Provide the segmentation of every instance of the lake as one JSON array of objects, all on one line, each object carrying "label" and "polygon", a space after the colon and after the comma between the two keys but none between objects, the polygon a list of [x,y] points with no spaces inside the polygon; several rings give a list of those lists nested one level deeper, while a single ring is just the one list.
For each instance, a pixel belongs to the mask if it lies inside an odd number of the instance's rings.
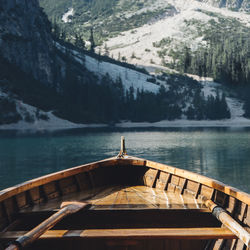
[{"label": "lake", "polygon": [[250,129],[210,128],[194,128],[190,129],[186,128],[179,128],[177,129],[149,129],[145,130],[137,129],[124,130],[112,129],[73,130],[53,132],[42,132],[35,134],[23,134],[19,132],[14,132],[0,131],[0,189],[5,188],[32,178],[78,165],[111,157],[118,154],[120,146],[120,137],[125,135],[127,151],[129,155],[145,158],[192,171],[218,180],[247,192],[250,193]]}]

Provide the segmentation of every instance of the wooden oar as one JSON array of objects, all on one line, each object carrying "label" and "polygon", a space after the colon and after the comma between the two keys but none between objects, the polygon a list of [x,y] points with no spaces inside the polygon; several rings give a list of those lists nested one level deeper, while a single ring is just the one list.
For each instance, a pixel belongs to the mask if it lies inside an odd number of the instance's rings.
[{"label": "wooden oar", "polygon": [[249,249],[250,246],[250,234],[235,220],[222,208],[220,207],[211,200],[207,199],[204,197],[202,197],[202,199],[205,205],[220,222],[235,234],[238,238],[244,242]]},{"label": "wooden oar", "polygon": [[40,237],[44,233],[55,225],[65,217],[70,214],[76,213],[77,212],[89,205],[88,203],[78,202],[63,202],[61,205],[61,209],[30,231],[13,242],[5,249],[8,250],[18,250],[30,244]]}]

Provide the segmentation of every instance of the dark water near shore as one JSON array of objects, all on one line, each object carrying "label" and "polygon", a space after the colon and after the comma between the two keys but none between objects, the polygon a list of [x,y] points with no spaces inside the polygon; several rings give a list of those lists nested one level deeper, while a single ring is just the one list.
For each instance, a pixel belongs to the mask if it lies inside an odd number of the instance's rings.
[{"label": "dark water near shore", "polygon": [[146,130],[115,131],[110,129],[104,130],[72,130],[50,133],[26,134],[21,134],[13,132],[0,131],[0,190],[13,185],[42,175],[85,163],[99,160],[113,156],[119,152],[120,142],[120,136],[125,135],[128,154],[164,163],[205,175],[216,179],[250,193],[250,129],[228,129],[224,128],[198,129],[179,129]]}]

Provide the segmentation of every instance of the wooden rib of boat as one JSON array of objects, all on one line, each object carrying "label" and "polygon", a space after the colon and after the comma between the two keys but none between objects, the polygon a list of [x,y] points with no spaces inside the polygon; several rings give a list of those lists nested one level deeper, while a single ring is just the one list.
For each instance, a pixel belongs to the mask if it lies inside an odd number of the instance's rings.
[{"label": "wooden rib of boat", "polygon": [[116,157],[76,167],[44,176],[4,190],[0,192],[0,248],[5,249],[46,249],[89,249],[149,250],[214,249],[248,249],[249,245],[250,213],[250,195],[212,179],[187,171],[166,165],[126,155],[123,139],[121,153]]}]

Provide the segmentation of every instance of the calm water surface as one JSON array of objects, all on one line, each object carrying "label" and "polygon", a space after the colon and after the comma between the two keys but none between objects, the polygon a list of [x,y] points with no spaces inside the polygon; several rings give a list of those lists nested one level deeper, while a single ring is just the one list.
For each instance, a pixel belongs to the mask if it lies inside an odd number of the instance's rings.
[{"label": "calm water surface", "polygon": [[142,131],[99,131],[74,130],[54,133],[47,133],[32,135],[27,135],[5,132],[0,132],[0,190],[18,183],[49,173],[81,164],[99,160],[113,156],[119,152],[120,142],[120,136],[125,136],[128,154],[164,163],[185,169],[211,177],[250,193],[250,129],[244,129],[237,130],[227,129],[220,129],[174,129],[158,131],[154,130]]}]

